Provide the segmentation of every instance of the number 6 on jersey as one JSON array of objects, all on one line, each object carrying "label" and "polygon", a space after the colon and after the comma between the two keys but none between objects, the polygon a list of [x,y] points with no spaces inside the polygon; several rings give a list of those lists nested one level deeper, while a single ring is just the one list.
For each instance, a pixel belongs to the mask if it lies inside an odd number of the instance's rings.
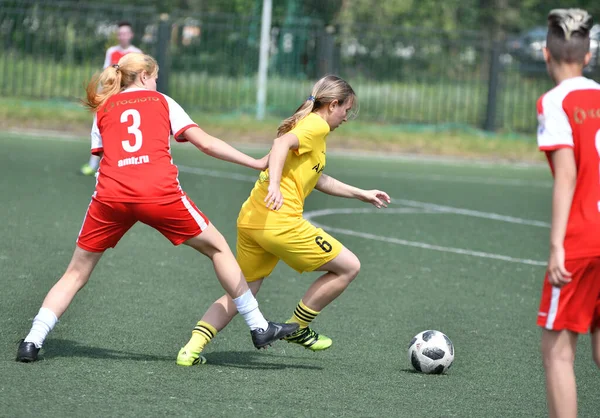
[{"label": "number 6 on jersey", "polygon": [[129,140],[123,140],[122,145],[125,151],[132,153],[137,151],[141,149],[142,143],[142,133],[139,128],[140,128],[141,120],[139,111],[134,109],[129,109],[124,111],[121,115],[120,120],[121,123],[128,123],[130,115],[132,117],[132,121],[127,129],[128,133],[133,134],[135,138],[135,142],[132,146]]}]

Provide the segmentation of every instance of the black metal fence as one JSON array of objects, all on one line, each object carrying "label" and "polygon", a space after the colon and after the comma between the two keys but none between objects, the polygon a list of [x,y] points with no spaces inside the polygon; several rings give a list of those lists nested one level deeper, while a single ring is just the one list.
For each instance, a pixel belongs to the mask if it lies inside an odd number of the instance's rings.
[{"label": "black metal fence", "polygon": [[[313,81],[326,73],[337,73],[349,81],[358,93],[360,104],[360,119],[384,123],[425,124],[479,127],[492,130],[529,132],[535,129],[535,100],[551,85],[539,58],[525,61],[504,42],[493,42],[479,33],[430,31],[368,25],[348,27],[327,27],[318,21],[303,19],[272,28],[267,104],[269,114],[288,115],[308,95]],[[84,83],[95,72],[101,70],[105,49],[116,43],[114,32],[116,22],[125,19],[132,23],[136,34],[134,43],[144,51],[157,57],[161,66],[158,88],[186,106],[218,112],[254,112],[256,99],[256,77],[259,51],[260,15],[240,16],[173,13],[169,16],[161,15],[153,8],[119,6],[118,11],[111,6],[68,1],[45,2],[0,0],[0,94],[4,97],[55,98],[75,99],[82,96]]]}]

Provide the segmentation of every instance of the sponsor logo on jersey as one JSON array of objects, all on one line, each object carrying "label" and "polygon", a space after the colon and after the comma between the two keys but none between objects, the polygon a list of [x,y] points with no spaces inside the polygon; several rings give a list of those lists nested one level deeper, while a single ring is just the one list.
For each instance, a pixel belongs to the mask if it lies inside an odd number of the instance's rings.
[{"label": "sponsor logo on jersey", "polygon": [[142,155],[144,156],[126,158],[118,161],[118,167],[122,167],[130,165],[134,165],[145,164],[150,162],[149,156],[147,155]]},{"label": "sponsor logo on jersey", "polygon": [[596,108],[584,109],[577,107],[575,107],[573,113],[573,119],[576,124],[582,124],[588,119],[600,119],[600,108]]},{"label": "sponsor logo on jersey", "polygon": [[131,99],[125,100],[118,100],[110,101],[104,108],[104,112],[107,113],[111,110],[116,107],[121,106],[132,104],[142,103],[150,101],[156,102],[160,101],[159,97],[151,96],[145,97],[139,97]]},{"label": "sponsor logo on jersey", "polygon": [[316,165],[312,167],[312,170],[318,173],[319,174],[324,171],[325,167],[325,164],[321,165],[321,163],[317,163]]}]

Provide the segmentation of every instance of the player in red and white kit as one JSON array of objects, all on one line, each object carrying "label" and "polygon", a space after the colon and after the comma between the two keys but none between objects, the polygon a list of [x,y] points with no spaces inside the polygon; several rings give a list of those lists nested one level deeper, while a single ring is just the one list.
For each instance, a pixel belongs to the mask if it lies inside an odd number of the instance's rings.
[{"label": "player in red and white kit", "polygon": [[[124,21],[120,21],[117,26],[117,36],[119,44],[108,48],[105,54],[103,69],[118,63],[121,58],[127,54],[132,52],[141,53],[141,50],[131,44],[134,37],[134,34],[131,23]],[[99,165],[100,157],[92,153],[88,162],[81,167],[81,174],[90,176],[95,174]]]},{"label": "player in red and white kit", "polygon": [[124,21],[118,23],[117,37],[119,44],[108,48],[106,52],[103,68],[107,68],[108,66],[117,64],[123,56],[129,53],[135,52],[139,53],[143,52],[140,49],[132,45],[131,42],[133,40],[134,34],[131,23]]},{"label": "player in red and white kit", "polygon": [[72,259],[65,273],[47,295],[28,335],[19,345],[16,360],[26,362],[35,361],[45,338],[68,307],[75,295],[86,283],[105,250],[115,246],[126,232],[137,222],[142,222],[156,229],[175,245],[186,244],[211,258],[220,284],[234,300],[237,308],[247,322],[255,347],[261,348],[296,331],[298,324],[275,324],[265,320],[225,239],[183,191],[179,183],[177,166],[173,163],[170,150],[170,137],[172,133],[177,141],[188,141],[210,156],[258,170],[266,169],[267,157],[259,160],[250,157],[200,129],[174,100],[156,91],[158,65],[152,57],[139,53],[131,53],[121,58],[119,63],[106,69],[87,86],[87,105],[95,114],[91,136],[92,142],[92,153],[103,156],[97,178],[97,185],[82,225]]},{"label": "player in red and white kit", "polygon": [[549,262],[543,288],[537,323],[542,329],[542,354],[546,374],[547,400],[550,417],[577,417],[577,402],[575,378],[573,367],[578,334],[591,332],[594,362],[600,367],[600,84],[583,77],[583,69],[589,62],[591,56],[589,50],[590,42],[589,33],[593,20],[587,12],[579,9],[559,9],[550,12],[546,47],[544,53],[549,74],[558,85],[538,99],[537,108],[539,121],[538,138],[539,149],[546,153],[554,178]]}]

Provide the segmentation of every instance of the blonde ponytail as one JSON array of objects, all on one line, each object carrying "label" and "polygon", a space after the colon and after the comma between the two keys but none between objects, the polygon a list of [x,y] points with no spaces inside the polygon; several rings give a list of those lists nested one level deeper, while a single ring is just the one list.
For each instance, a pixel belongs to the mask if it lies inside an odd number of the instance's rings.
[{"label": "blonde ponytail", "polygon": [[100,106],[104,104],[109,97],[120,92],[121,88],[121,83],[122,73],[114,66],[109,66],[100,73],[93,76],[86,89],[86,99],[83,104],[92,112],[96,112]]},{"label": "blonde ponytail", "polygon": [[315,102],[313,99],[309,98],[298,108],[292,116],[288,118],[283,121],[278,128],[277,136],[279,137],[290,131],[295,127],[298,122],[310,114],[313,110],[315,106]]},{"label": "blonde ponytail", "polygon": [[356,95],[349,83],[339,77],[333,75],[329,75],[320,79],[313,87],[311,94],[307,99],[295,112],[292,116],[284,120],[278,128],[277,135],[279,137],[289,132],[303,119],[311,113],[319,109],[324,106],[328,105],[336,99],[341,105],[348,100],[356,101]]},{"label": "blonde ponytail", "polygon": [[152,77],[156,77],[159,69],[158,65],[155,59],[148,55],[140,53],[129,53],[121,58],[118,64],[113,65],[106,68],[100,73],[93,76],[86,88],[86,99],[82,102],[91,112],[97,112],[106,102],[109,98],[134,84],[139,74],[144,71]]}]

